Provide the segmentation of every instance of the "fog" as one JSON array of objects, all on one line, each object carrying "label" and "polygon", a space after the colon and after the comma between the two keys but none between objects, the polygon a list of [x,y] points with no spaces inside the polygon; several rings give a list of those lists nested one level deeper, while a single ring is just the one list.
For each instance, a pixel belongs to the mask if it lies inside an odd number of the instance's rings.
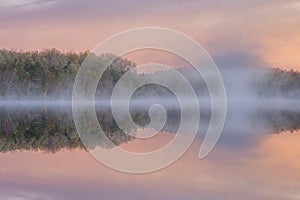
[{"label": "fog", "polygon": [[[283,90],[277,86],[286,85],[299,80],[299,75],[292,80],[281,80],[271,81],[274,77],[274,69],[258,68],[249,69],[241,68],[229,68],[221,70],[227,97],[226,102],[227,107],[226,120],[223,132],[224,135],[243,135],[276,133],[282,131],[288,130],[292,131],[299,128],[300,110],[299,91],[300,87],[285,87]],[[166,131],[172,133],[176,133],[180,120],[180,105],[176,95],[167,88],[153,84],[149,84],[137,89],[131,97],[129,105],[131,114],[142,116],[138,121],[134,120],[138,125],[143,127],[150,124],[149,109],[154,105],[159,104],[163,106],[166,111],[167,119],[164,128],[160,131]],[[2,110],[14,112],[16,110],[47,109],[52,111],[67,112],[71,113],[72,104],[72,100],[69,95],[64,96],[62,91],[59,96],[51,95],[43,96],[18,97],[16,100],[13,96],[8,97],[4,96],[0,97],[0,106]],[[202,77],[194,69],[188,68],[177,69],[189,82],[195,91],[200,110],[200,114],[199,135],[204,134],[210,121],[211,111],[211,99],[204,81]],[[95,103],[97,114],[111,109],[111,99],[108,93],[97,93],[95,101],[82,101],[81,105],[90,105]],[[149,79],[160,76],[166,79],[173,79],[170,75],[169,71],[158,71],[151,74],[138,74],[134,76],[143,76]],[[183,99],[179,100],[188,104],[192,97],[187,96]],[[118,99],[114,102],[126,105],[122,99]],[[67,93],[69,94],[70,89],[66,89]],[[180,82],[177,86],[180,87]],[[213,76],[207,78],[214,78]]]}]

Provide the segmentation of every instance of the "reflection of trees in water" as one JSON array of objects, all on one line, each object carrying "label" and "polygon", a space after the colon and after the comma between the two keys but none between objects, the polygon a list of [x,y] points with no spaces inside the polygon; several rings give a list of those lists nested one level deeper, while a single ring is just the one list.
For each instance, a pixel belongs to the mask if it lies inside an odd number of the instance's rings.
[{"label": "reflection of trees in water", "polygon": [[286,131],[292,131],[290,132],[296,131],[300,129],[300,113],[299,111],[287,110],[284,109],[280,110],[276,110],[265,112],[261,111],[255,114],[255,116],[256,120],[260,120],[265,123],[265,126],[269,129],[271,129],[273,133],[278,133]]},{"label": "reflection of trees in water", "polygon": [[[52,48],[51,50],[26,52],[17,52],[4,50],[0,50],[0,100],[25,100],[36,99],[41,101],[46,100],[70,100],[74,82],[78,69],[88,54],[88,52],[78,54],[74,53],[63,53]],[[49,112],[42,110],[29,111],[19,112],[0,110],[0,149],[2,152],[20,149],[26,150],[31,149],[55,152],[63,148],[84,148],[76,131],[70,111],[64,109],[63,113],[56,110]],[[105,54],[98,56],[90,53],[90,59],[94,59],[101,66],[106,63],[110,63],[107,69],[104,73],[98,85],[96,96],[109,97],[115,84],[124,73],[134,68],[135,64],[127,59],[119,58],[111,54]],[[121,131],[111,119],[110,113],[102,112],[106,115],[99,114],[98,118],[102,125],[105,132],[112,143],[102,142],[101,138],[97,140],[93,140],[88,148],[92,148],[99,145],[106,148],[110,148],[113,144],[118,145],[132,139]],[[93,68],[86,72],[88,76],[93,76],[95,72]],[[94,126],[87,126],[90,130]]]},{"label": "reflection of trees in water", "polygon": [[0,139],[0,148],[2,152],[21,149],[19,150],[43,150],[51,152],[55,152],[63,148],[73,148],[82,147],[80,140],[69,117],[66,117],[66,114],[54,113],[47,112],[43,110],[15,112],[13,111],[6,111],[2,110],[1,115],[0,126],[1,132]]},{"label": "reflection of trees in water", "polygon": [[[81,64],[89,52],[79,54],[71,53],[62,53],[54,49],[40,52],[17,52],[0,50],[0,100],[23,99],[32,99],[47,100],[52,98],[60,100],[70,100],[75,77]],[[49,152],[55,152],[65,148],[69,149],[84,148],[76,131],[70,111],[65,108],[60,112],[58,108],[45,110],[21,110],[17,109],[8,111],[0,107],[0,152],[19,150],[41,150]],[[286,97],[295,99],[299,98],[300,90],[300,74],[296,72],[270,69],[265,69],[253,75],[241,72],[241,81],[233,84],[244,84],[246,78],[254,92],[255,98],[264,97],[271,99],[275,97]],[[166,99],[175,97],[168,89],[153,84],[149,84],[138,89],[132,98],[137,100],[141,98],[143,103],[141,110],[131,106],[130,110],[134,122],[142,126],[149,124],[148,110],[153,103],[158,103],[166,107],[168,118],[163,130],[171,133],[176,131],[180,122],[180,114],[178,101],[171,105]],[[273,133],[296,130],[300,128],[300,113],[292,110],[279,110],[267,111],[259,109],[250,113],[245,122],[245,127],[251,123],[262,125]],[[86,124],[87,132],[91,133],[88,149],[99,145],[105,149],[134,139],[121,131],[115,122],[109,109],[103,109],[96,114],[102,128],[112,143],[107,143],[98,132],[93,124]],[[96,94],[96,98],[110,97],[115,84],[124,73],[134,68],[135,64],[128,60],[119,58],[110,54],[106,54],[94,59],[99,59],[99,63],[115,60],[104,73],[99,83]],[[202,78],[189,68],[177,69],[182,74],[190,81],[198,96],[207,97],[207,89]],[[159,72],[151,74],[133,74],[148,80],[153,76],[168,78],[169,71]],[[209,121],[210,116],[209,112],[201,112],[201,120]],[[225,73],[223,78],[232,79],[231,70],[227,75]],[[88,71],[87,75],[92,76],[95,71]],[[154,99],[155,102],[151,101],[147,102],[142,99]],[[252,78],[260,75],[259,79]],[[180,83],[175,83],[180,88]]]},{"label": "reflection of trees in water", "polygon": [[[9,111],[5,111],[2,109],[0,113],[0,151],[3,152],[18,150],[40,150],[48,152],[56,152],[62,149],[69,149],[84,148],[78,135],[72,118],[71,112],[60,112],[40,110],[19,112]],[[106,136],[113,144],[118,145],[122,143],[127,142],[133,139],[133,137],[127,135],[118,128],[114,121],[108,121],[102,114],[99,118],[99,124],[106,124],[102,127],[106,135]],[[104,148],[110,148],[111,144],[104,143],[100,140],[95,140],[93,144],[97,147],[99,145]]]},{"label": "reflection of trees in water", "polygon": [[[130,141],[135,138],[122,132],[113,119],[110,109],[101,110],[101,112],[97,112],[98,121],[105,133],[105,135],[112,143],[106,143],[102,136],[97,132],[94,133],[96,135],[90,137],[91,141],[87,143],[92,146],[84,147],[83,146],[74,125],[71,112],[63,111],[64,112],[55,111],[50,109],[46,110],[41,110],[29,111],[25,110],[17,112],[15,111],[5,111],[3,108],[0,113],[0,151],[3,152],[18,150],[40,150],[48,152],[56,152],[62,149],[72,149],[81,148],[79,149],[94,148],[99,145],[103,148],[111,148],[113,143],[113,145],[119,145]],[[271,133],[276,133],[284,131],[294,131],[300,129],[300,113],[298,112],[287,110],[281,110],[277,111],[263,111],[255,112],[251,119],[253,119],[254,123],[260,123],[265,125]],[[174,109],[168,117],[164,130],[171,133],[176,131],[177,128],[180,121],[180,112],[175,110]],[[136,110],[133,117],[138,124],[144,125],[148,123],[149,117],[146,110],[138,112]],[[93,135],[93,127],[91,124],[87,124],[87,132],[92,133]]]},{"label": "reflection of trees in water", "polygon": [[[274,134],[286,131],[294,132],[295,131],[300,130],[300,112],[298,111],[287,110],[283,109],[275,110],[253,109],[253,111],[246,113],[240,114],[242,113],[237,114],[241,118],[237,117],[231,120],[230,117],[226,121],[222,132],[238,133],[247,129],[249,133],[258,131],[267,132],[271,134]],[[180,122],[180,111],[176,109],[171,110],[167,111],[168,117],[166,122],[162,130],[165,132],[176,133],[178,129]],[[150,122],[150,118],[146,110],[138,112],[135,112],[136,117],[134,120],[138,125],[145,126]],[[210,112],[202,112],[201,114],[199,127],[201,132],[205,132],[209,123],[210,117],[211,117]]]}]

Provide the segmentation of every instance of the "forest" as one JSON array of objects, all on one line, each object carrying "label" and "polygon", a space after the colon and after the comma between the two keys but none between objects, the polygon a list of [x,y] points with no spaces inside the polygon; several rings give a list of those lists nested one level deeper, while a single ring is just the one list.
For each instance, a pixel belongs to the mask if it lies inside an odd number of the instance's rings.
[{"label": "forest", "polygon": [[[55,99],[69,99],[71,98],[74,81],[80,66],[89,53],[89,51],[78,53],[74,53],[70,52],[64,53],[54,49],[49,49],[42,51],[20,51],[0,50],[0,98],[5,99],[15,99],[25,98],[29,99],[38,97],[40,98],[55,97]],[[292,70],[288,71],[284,70],[270,68],[260,69],[259,73],[263,74],[263,78],[256,79],[254,73],[253,78],[251,83],[253,88],[258,96],[275,96],[296,97],[300,97],[300,73]],[[111,60],[112,64],[108,68],[103,75],[99,83],[99,87],[100,97],[105,92],[100,89],[110,92],[114,85],[124,73],[136,67],[136,64],[132,61],[109,54],[100,55],[100,60]],[[193,69],[187,68],[179,68],[178,71],[188,79],[196,90],[205,90],[206,86],[202,78],[192,77]],[[139,89],[140,93],[149,93],[150,90],[155,93],[165,93],[163,89],[161,90],[155,85],[149,85]],[[169,71],[158,71],[153,74],[136,74],[136,76],[143,76],[143,78],[149,78],[152,76],[167,76]]]},{"label": "forest", "polygon": [[[42,51],[22,51],[0,50],[0,101],[28,100],[35,99],[42,101],[46,99],[65,100],[71,100],[74,81],[77,73],[81,65],[90,52],[86,51],[81,53],[61,52],[55,49],[50,49]],[[41,107],[35,110],[31,110],[27,108],[10,108],[0,105],[0,152],[20,150],[42,150],[48,152],[56,152],[64,148],[72,149],[81,148],[85,149],[82,144],[75,128],[70,107],[57,109]],[[263,78],[252,77],[249,84],[256,97],[267,98],[288,98],[296,100],[300,97],[300,73],[295,71],[288,71],[277,69],[267,68],[262,70]],[[135,68],[136,64],[132,61],[109,54],[102,54],[99,59],[113,61],[104,73],[98,85],[96,97],[100,98],[110,96],[115,85],[122,75]],[[252,118],[264,121],[270,128],[272,133],[277,133],[283,131],[293,131],[300,128],[300,114],[295,111],[284,111],[280,110],[262,111]],[[114,120],[110,109],[100,109],[97,116],[103,130],[115,146],[130,141],[135,138],[126,134],[120,130]],[[138,88],[132,98],[149,97],[174,98],[173,94],[168,89],[153,84],[149,84]],[[195,91],[199,91],[199,96],[206,94],[206,87],[203,79],[192,77],[193,72],[187,68],[178,69],[191,83]],[[168,118],[164,130],[171,133],[175,132],[180,118],[180,112],[171,109],[167,110]],[[131,109],[132,118],[138,125],[145,126],[149,121],[147,110],[150,105],[146,105],[144,110]],[[142,74],[134,73],[133,75],[141,78],[150,79],[154,76],[168,77],[168,71],[159,71],[151,74]],[[110,148],[111,144],[96,143],[91,148],[99,145],[105,148]],[[209,118],[209,113],[203,117]]]}]

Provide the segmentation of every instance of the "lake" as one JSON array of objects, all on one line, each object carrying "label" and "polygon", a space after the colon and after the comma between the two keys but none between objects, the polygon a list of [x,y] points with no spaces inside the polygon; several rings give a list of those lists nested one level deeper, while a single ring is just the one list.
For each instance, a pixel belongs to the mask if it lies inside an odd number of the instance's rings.
[{"label": "lake", "polygon": [[[229,112],[221,137],[214,149],[205,159],[198,159],[199,149],[203,140],[208,114],[203,114],[204,123],[200,122],[200,128],[195,140],[186,153],[173,164],[156,172],[144,174],[131,174],[119,172],[108,167],[97,161],[86,149],[80,140],[73,122],[70,105],[53,105],[29,107],[20,106],[1,106],[1,114],[0,195],[1,199],[54,199],[181,199],[300,199],[300,148],[299,113],[295,107],[278,107],[270,110],[262,109],[239,113]],[[111,118],[111,113],[107,110],[96,109],[99,122],[105,131],[111,132],[106,136],[118,147],[131,152],[140,153],[152,151],[162,147],[173,139],[177,133],[171,132],[178,127],[178,111],[172,111],[162,131],[149,139],[138,139],[120,132]],[[143,118],[136,119],[137,123],[144,125],[148,123],[146,109],[134,112],[139,112]],[[137,136],[151,130],[142,127],[136,130]],[[102,142],[95,146],[102,148],[112,148]],[[181,137],[187,137],[183,133]]]}]

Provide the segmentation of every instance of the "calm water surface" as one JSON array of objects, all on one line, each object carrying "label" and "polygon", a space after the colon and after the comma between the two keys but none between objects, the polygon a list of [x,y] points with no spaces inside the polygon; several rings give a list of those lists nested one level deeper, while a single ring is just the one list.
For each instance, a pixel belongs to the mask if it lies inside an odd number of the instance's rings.
[{"label": "calm water surface", "polygon": [[[32,200],[43,199],[47,200],[84,199],[127,199],[135,200],[142,199],[223,199],[300,199],[300,143],[299,118],[298,113],[284,110],[277,113],[267,113],[257,114],[265,120],[249,121],[251,120],[227,121],[221,137],[216,147],[208,157],[202,160],[198,160],[198,152],[202,142],[203,135],[199,130],[199,135],[187,153],[171,166],[157,172],[141,175],[126,174],[115,171],[103,165],[94,159],[83,147],[73,126],[72,115],[68,112],[55,112],[49,108],[45,109],[9,111],[3,108],[1,114],[1,122],[0,185],[0,199],[9,200]],[[164,131],[147,140],[120,137],[115,140],[120,147],[133,152],[148,152],[163,146],[176,135],[171,133],[172,125],[177,123],[173,119]],[[105,117],[98,116],[100,122],[105,122],[111,128],[114,124],[107,117],[107,112]],[[142,128],[137,130],[138,133],[148,131]],[[121,134],[115,130],[116,135]]]}]

